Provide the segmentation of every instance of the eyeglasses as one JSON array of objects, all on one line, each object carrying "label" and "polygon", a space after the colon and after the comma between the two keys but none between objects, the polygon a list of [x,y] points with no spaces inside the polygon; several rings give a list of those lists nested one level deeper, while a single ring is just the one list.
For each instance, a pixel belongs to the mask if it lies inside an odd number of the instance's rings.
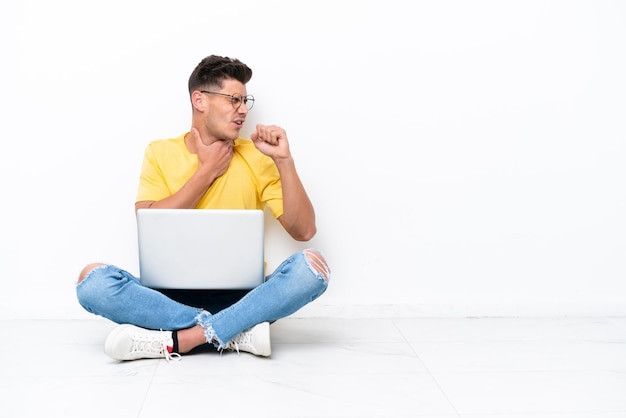
[{"label": "eyeglasses", "polygon": [[242,103],[245,104],[248,110],[252,109],[255,101],[254,97],[251,95],[243,96],[237,93],[233,95],[215,92],[211,92],[202,90],[201,93],[219,95],[224,96],[229,98],[232,105],[235,109],[239,109]]}]

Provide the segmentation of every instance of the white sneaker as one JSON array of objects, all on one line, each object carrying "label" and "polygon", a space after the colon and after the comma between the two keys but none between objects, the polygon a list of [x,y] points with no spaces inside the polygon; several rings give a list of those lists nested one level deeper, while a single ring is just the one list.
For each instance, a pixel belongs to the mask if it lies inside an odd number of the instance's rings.
[{"label": "white sneaker", "polygon": [[124,324],[117,327],[107,336],[104,349],[105,353],[113,359],[122,361],[146,358],[164,358],[168,361],[172,359],[179,360],[181,355],[172,352],[173,346],[172,331],[158,331],[145,329],[129,324]]},{"label": "white sneaker", "polygon": [[271,356],[270,330],[270,326],[269,322],[263,322],[240,333],[227,343],[225,349],[239,352],[242,351],[251,353],[255,355],[266,357]]}]

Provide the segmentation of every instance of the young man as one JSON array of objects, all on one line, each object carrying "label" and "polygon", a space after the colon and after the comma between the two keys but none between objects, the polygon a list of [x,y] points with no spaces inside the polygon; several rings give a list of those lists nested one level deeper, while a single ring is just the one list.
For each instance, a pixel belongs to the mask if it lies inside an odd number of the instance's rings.
[{"label": "young man", "polygon": [[[286,133],[281,127],[273,125],[257,125],[249,141],[238,136],[255,99],[246,92],[246,83],[251,79],[252,70],[239,60],[212,55],[203,59],[192,72],[188,85],[192,109],[192,121],[190,131],[176,138],[151,142],[145,151],[135,208],[262,209],[267,206],[273,215],[296,241],[309,241],[316,232],[314,210],[297,173]],[[110,333],[105,342],[105,353],[117,360],[132,360],[142,358],[176,358],[207,342],[220,350],[246,351],[261,356],[269,356],[271,352],[269,324],[293,313],[321,295],[327,289],[330,271],[323,255],[317,249],[308,249],[290,256],[259,286],[246,293],[218,291],[159,291],[142,286],[137,278],[116,266],[99,263],[90,264],[81,271],[76,288],[79,302],[87,311],[121,324]]]}]

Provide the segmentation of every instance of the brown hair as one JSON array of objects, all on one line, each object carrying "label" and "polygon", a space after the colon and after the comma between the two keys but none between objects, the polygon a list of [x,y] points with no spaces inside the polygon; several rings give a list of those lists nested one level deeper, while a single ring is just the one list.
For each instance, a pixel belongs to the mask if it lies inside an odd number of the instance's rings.
[{"label": "brown hair", "polygon": [[188,87],[190,95],[195,89],[215,87],[221,88],[223,79],[234,79],[245,85],[252,78],[252,71],[248,66],[237,59],[213,55],[204,58],[196,67],[190,76],[188,83]]}]

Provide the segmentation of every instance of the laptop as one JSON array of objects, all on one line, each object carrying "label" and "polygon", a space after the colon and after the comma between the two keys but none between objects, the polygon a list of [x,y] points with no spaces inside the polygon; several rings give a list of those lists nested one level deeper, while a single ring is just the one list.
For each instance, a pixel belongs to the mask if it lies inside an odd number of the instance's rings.
[{"label": "laptop", "polygon": [[145,286],[158,289],[251,289],[263,283],[265,277],[264,246],[264,214],[262,210],[224,209],[138,209],[137,215],[140,282]]}]

